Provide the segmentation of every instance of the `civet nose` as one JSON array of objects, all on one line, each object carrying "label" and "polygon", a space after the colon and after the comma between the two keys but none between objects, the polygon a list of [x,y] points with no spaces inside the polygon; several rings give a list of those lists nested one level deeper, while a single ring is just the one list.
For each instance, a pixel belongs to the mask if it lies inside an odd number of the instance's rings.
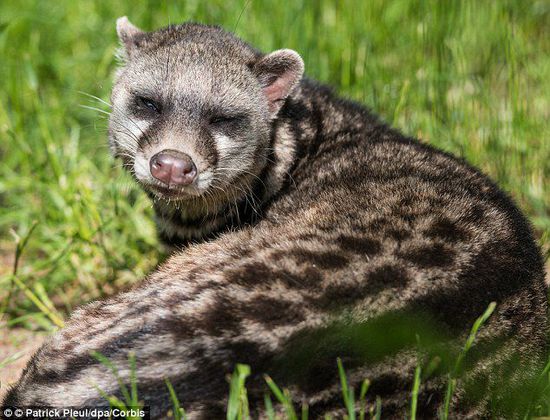
[{"label": "civet nose", "polygon": [[168,185],[188,185],[192,183],[196,176],[197,170],[195,165],[190,156],[181,152],[174,150],[164,150],[154,155],[150,160],[150,171],[153,177]]}]

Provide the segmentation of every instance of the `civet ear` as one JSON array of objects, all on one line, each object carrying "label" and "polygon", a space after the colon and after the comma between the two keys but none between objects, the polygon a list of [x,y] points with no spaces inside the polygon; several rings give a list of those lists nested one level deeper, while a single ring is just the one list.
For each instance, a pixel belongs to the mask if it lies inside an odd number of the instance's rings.
[{"label": "civet ear", "polygon": [[261,85],[264,93],[268,101],[270,116],[274,118],[286,99],[301,79],[304,71],[304,64],[302,59],[298,53],[289,49],[281,49],[273,52],[264,56],[254,65],[253,70]]},{"label": "civet ear", "polygon": [[131,23],[126,16],[124,16],[117,19],[116,24],[116,28],[119,40],[124,49],[124,51],[127,56],[131,55],[132,51],[136,46],[135,42],[136,36],[145,33],[143,31]]}]

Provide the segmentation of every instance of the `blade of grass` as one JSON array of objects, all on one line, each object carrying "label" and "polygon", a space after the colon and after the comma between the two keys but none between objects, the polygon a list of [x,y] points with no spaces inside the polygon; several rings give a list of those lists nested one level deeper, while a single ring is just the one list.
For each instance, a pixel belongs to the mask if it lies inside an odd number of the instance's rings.
[{"label": "blade of grass", "polygon": [[14,282],[24,293],[38,308],[41,312],[45,314],[54,324],[60,328],[64,328],[64,323],[60,316],[53,312],[26,286],[15,274],[12,278]]},{"label": "blade of grass", "polygon": [[11,364],[23,356],[26,353],[23,351],[19,351],[5,358],[1,361],[0,362],[0,369],[1,369]]},{"label": "blade of grass", "polygon": [[138,399],[137,389],[136,368],[136,359],[135,352],[130,351],[128,355],[129,362],[130,368],[130,395],[131,399],[130,402],[130,406],[137,407],[139,402]]},{"label": "blade of grass", "polygon": [[117,381],[121,392],[126,402],[127,401],[132,401],[131,396],[126,386],[122,380],[119,374],[118,370],[110,360],[106,357],[100,353],[96,351],[91,351],[91,355],[95,358],[102,364],[111,370]]},{"label": "blade of grass", "polygon": [[353,388],[349,387],[347,379],[343,365],[341,359],[337,357],[337,362],[339,375],[342,388],[343,399],[348,412],[348,416],[349,420],[355,420],[355,412],[354,393]]},{"label": "blade of grass", "polygon": [[287,390],[282,391],[270,377],[264,374],[264,379],[268,385],[268,386],[273,393],[277,399],[283,406],[287,415],[289,420],[297,420],[297,415]]},{"label": "blade of grass", "polygon": [[226,415],[227,420],[234,420],[242,418],[247,418],[248,414],[248,403],[246,395],[245,383],[246,379],[250,374],[250,367],[242,364],[237,364],[237,365],[232,375],[230,383],[230,390]]},{"label": "blade of grass", "polygon": [[455,390],[456,390],[457,380],[464,358],[472,346],[479,330],[492,314],[496,306],[496,302],[491,302],[483,314],[477,318],[472,327],[464,346],[456,360],[452,371],[449,375],[448,385],[446,390],[443,408],[441,412],[441,419],[446,420],[449,418],[451,400]]},{"label": "blade of grass", "polygon": [[376,406],[373,418],[375,420],[380,420],[382,411],[381,400],[379,396],[377,396],[376,399]]},{"label": "blade of grass", "polygon": [[175,419],[176,420],[185,420],[186,418],[185,412],[183,408],[181,406],[177,396],[174,389],[172,385],[168,379],[165,379],[165,383],[169,391],[170,396],[173,406],[173,411]]},{"label": "blade of grass", "polygon": [[269,420],[275,420],[275,414],[272,402],[270,396],[267,394],[265,394],[264,397],[265,413],[268,419]]},{"label": "blade of grass", "polygon": [[359,420],[364,420],[365,418],[366,406],[366,395],[370,386],[370,381],[367,379],[365,379],[362,384],[360,391],[359,401],[360,403],[360,411]]},{"label": "blade of grass", "polygon": [[[22,238],[14,232],[13,233],[15,238],[16,246],[14,262],[12,268],[12,275],[16,276],[18,272],[18,269],[21,256],[30,238],[38,225],[38,221],[34,221],[25,236]],[[12,276],[8,293],[0,310],[0,313],[5,313],[11,301],[11,298],[13,294],[14,288],[15,283]]]},{"label": "blade of grass", "polygon": [[308,420],[309,414],[309,407],[307,403],[303,403],[302,405],[301,414],[301,420]]},{"label": "blade of grass", "polygon": [[421,374],[421,367],[417,366],[415,370],[414,381],[412,390],[411,401],[411,420],[416,420],[416,415],[418,399],[418,395],[419,391]]}]

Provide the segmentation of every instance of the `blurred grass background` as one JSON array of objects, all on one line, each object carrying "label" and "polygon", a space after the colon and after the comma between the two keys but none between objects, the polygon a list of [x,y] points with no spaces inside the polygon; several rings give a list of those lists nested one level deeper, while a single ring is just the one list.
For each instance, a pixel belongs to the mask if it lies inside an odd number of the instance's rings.
[{"label": "blurred grass background", "polygon": [[86,93],[108,100],[117,46],[115,19],[123,15],[145,30],[190,20],[225,26],[264,51],[285,47],[295,49],[304,57],[307,75],[332,85],[341,93],[366,104],[402,131],[463,157],[493,177],[516,200],[529,217],[547,257],[550,244],[550,44],[550,1],[406,0],[330,0],[281,2],[276,0],[142,1],[3,0],[0,6],[0,310],[4,312],[3,328],[16,325],[29,329],[52,330],[58,321],[78,304],[110,294],[142,278],[160,260],[149,201],[108,155],[105,115],[79,105],[108,109]]}]

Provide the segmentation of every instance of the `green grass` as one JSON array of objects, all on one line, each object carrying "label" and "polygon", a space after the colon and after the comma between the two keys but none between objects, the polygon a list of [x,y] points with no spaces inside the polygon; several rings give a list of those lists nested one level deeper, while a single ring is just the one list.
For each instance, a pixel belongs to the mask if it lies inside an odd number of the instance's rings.
[{"label": "green grass", "polygon": [[[265,394],[263,407],[250,407],[246,387],[246,379],[250,376],[251,372],[249,365],[237,364],[228,384],[229,392],[226,413],[226,420],[247,420],[251,418],[250,414],[251,408],[265,410],[265,417],[271,420],[281,419],[292,420],[307,420],[309,416],[309,406],[305,403],[301,404],[300,417],[297,413],[295,399],[287,388],[281,389],[270,376],[264,374],[264,380],[271,394]],[[366,416],[366,408],[370,405],[369,415],[371,419],[380,419],[382,414],[381,409],[381,399],[367,394],[370,384],[368,379],[363,379],[357,401],[356,392],[349,382],[342,360],[339,357],[336,361],[342,393],[342,407],[347,412],[341,417],[345,420],[364,420]],[[447,392],[438,414],[438,419],[447,420],[452,413],[451,400],[456,391],[457,381],[460,377],[460,369],[479,332],[494,311],[496,305],[493,301],[481,316],[474,323],[463,347],[453,362],[453,366],[447,377]],[[93,356],[106,367],[108,368],[117,380],[122,400],[114,396],[108,395],[98,388],[101,394],[113,408],[127,409],[143,407],[143,402],[139,399],[137,391],[136,358],[133,353],[129,352],[129,379],[130,393],[126,384],[121,378],[117,369],[107,358],[94,351]],[[420,359],[415,371],[411,393],[411,404],[410,419],[415,420],[421,379],[422,363]],[[169,380],[165,379],[173,407],[169,416],[178,419],[185,419],[185,412],[178,396]],[[536,409],[540,410],[542,398],[538,395],[533,395],[530,405],[524,408],[520,416],[528,418],[530,413]],[[550,366],[550,362],[543,371],[541,376],[546,386],[550,386],[550,378],[546,377]],[[271,396],[273,396],[278,406],[280,415],[276,414]],[[325,419],[332,420],[331,416],[326,414]],[[419,360],[422,353],[419,351]]]},{"label": "green grass", "polygon": [[334,86],[338,91],[367,105],[403,131],[469,160],[491,176],[512,195],[531,220],[546,257],[550,255],[550,29],[550,4],[546,1],[409,0],[279,1],[272,0],[146,1],[73,1],[5,0],[0,3],[0,263],[0,318],[4,327],[55,330],[77,304],[111,294],[139,280],[163,258],[158,250],[150,202],[108,154],[105,116],[86,107],[103,107],[88,94],[108,101],[117,45],[114,19],[125,14],[145,30],[188,20],[222,25],[265,51],[286,47],[296,49],[304,58],[308,75]]},{"label": "green grass", "polygon": [[[276,1],[82,2],[63,0],[54,2],[21,0],[0,2],[0,92],[0,206],[0,290],[4,290],[14,283],[12,261],[17,249],[16,237],[23,238],[37,224],[18,261],[17,285],[6,308],[10,324],[20,324],[27,328],[49,328],[60,324],[54,320],[84,301],[111,294],[141,278],[160,260],[149,201],[108,155],[104,115],[84,106],[102,107],[86,93],[108,100],[117,43],[114,26],[116,17],[126,14],[145,30],[188,20],[221,24],[266,51],[284,47],[294,48],[303,55],[308,75],[335,86],[343,94],[367,104],[388,121],[409,133],[467,159],[495,178],[514,197],[532,221],[546,253],[550,242],[550,153],[549,128],[550,56],[548,23],[550,4],[543,1],[352,1],[280,2]],[[48,296],[56,311],[44,312],[30,296],[31,292],[47,307],[42,298]]]}]

